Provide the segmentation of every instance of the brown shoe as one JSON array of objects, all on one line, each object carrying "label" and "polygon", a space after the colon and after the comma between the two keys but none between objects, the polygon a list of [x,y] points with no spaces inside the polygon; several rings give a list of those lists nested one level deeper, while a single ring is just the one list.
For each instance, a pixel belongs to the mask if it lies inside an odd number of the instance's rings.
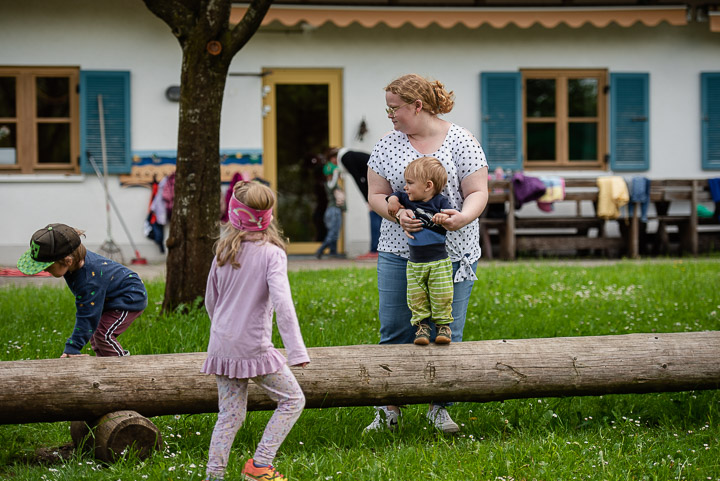
[{"label": "brown shoe", "polygon": [[415,336],[414,344],[419,345],[428,345],[430,342],[430,326],[426,323],[422,322],[417,325],[417,330]]},{"label": "brown shoe", "polygon": [[450,344],[452,340],[452,333],[449,325],[445,324],[446,325],[437,325],[437,332],[435,340],[435,344]]}]

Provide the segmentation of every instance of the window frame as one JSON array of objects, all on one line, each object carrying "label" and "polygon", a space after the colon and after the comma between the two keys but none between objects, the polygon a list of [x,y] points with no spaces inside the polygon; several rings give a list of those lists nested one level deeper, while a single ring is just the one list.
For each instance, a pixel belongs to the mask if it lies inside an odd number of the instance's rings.
[{"label": "window frame", "polygon": [[[608,69],[520,69],[521,79],[522,137],[523,167],[535,169],[559,169],[594,170],[607,168],[608,140],[608,109],[607,105]],[[596,78],[598,82],[597,117],[568,117],[568,97],[567,80],[573,78]],[[533,78],[554,79],[556,86],[556,105],[554,117],[527,117],[526,81]],[[569,125],[570,121],[595,121],[597,126],[597,161],[569,160]],[[527,139],[527,123],[539,123],[553,121],[556,127],[555,140],[555,161],[529,161],[527,153],[528,144]]]},{"label": "window frame", "polygon": [[[0,165],[0,174],[28,174],[47,173],[70,174],[79,173],[80,125],[80,118],[78,89],[80,74],[80,67],[22,67],[0,66],[0,77],[16,77],[16,110],[14,118],[0,118],[0,122],[14,122],[16,126],[16,163],[12,165]],[[36,79],[41,77],[67,77],[69,81],[69,117],[38,118],[37,114],[36,93]],[[37,135],[37,127],[39,123],[69,123],[69,134],[70,160],[69,164],[61,163],[40,163],[38,158]]]}]

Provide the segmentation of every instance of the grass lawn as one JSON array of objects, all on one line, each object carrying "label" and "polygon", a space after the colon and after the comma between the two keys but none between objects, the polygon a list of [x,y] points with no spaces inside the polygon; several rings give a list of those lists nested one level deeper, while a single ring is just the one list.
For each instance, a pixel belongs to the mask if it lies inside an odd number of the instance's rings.
[{"label": "grass lawn", "polygon": [[[442,435],[425,422],[426,405],[406,406],[399,431],[361,434],[375,413],[367,407],[306,410],[281,448],[274,464],[291,480],[619,480],[720,480],[720,390],[689,392],[511,400],[488,403],[459,403],[449,409],[462,431],[456,435]],[[624,261],[614,264],[589,266],[540,262],[492,263],[480,266],[468,313],[464,340],[474,340],[720,330],[720,258],[694,260]],[[152,417],[164,436],[164,449],[141,462],[131,455],[112,465],[103,465],[86,455],[68,453],[69,422],[0,426],[0,480],[202,480],[215,413],[199,415]],[[304,338],[308,347],[378,343],[376,278],[374,268],[290,272],[290,280]],[[0,361],[59,357],[74,324],[74,303],[68,288],[62,287],[0,287]],[[149,283],[150,305],[143,315],[119,340],[133,355],[203,351],[207,344],[210,323],[203,309],[193,305],[186,314],[159,315],[164,285],[157,281]],[[244,461],[252,455],[271,412],[251,412],[236,438],[226,479],[237,480]]]}]

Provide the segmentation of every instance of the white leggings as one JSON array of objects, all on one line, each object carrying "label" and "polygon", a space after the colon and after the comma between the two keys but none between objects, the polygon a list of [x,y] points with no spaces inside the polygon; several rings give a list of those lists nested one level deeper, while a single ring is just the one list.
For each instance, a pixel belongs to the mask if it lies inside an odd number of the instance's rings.
[{"label": "white leggings", "polygon": [[[294,376],[286,364],[277,372],[252,378],[255,383],[264,389],[272,400],[279,403],[266,427],[253,459],[259,464],[271,464],[280,446],[301,414],[305,404],[305,397]],[[222,478],[226,469],[231,448],[236,434],[246,418],[248,379],[239,379],[216,375],[219,403],[219,412],[217,421],[213,431],[209,452],[209,459],[207,465],[207,475]]]}]

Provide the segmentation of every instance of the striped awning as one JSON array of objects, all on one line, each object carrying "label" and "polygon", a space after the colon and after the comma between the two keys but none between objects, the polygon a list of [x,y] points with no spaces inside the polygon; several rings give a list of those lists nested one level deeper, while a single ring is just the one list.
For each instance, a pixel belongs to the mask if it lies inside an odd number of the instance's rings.
[{"label": "striped awning", "polygon": [[[356,23],[369,29],[383,23],[392,28],[398,28],[408,24],[418,28],[425,28],[434,24],[444,28],[451,28],[461,25],[471,29],[486,25],[495,28],[503,28],[510,25],[526,29],[536,24],[550,29],[562,24],[577,29],[587,24],[602,28],[614,23],[623,27],[629,27],[639,23],[648,26],[655,26],[663,22],[676,26],[687,25],[686,8],[682,6],[661,6],[651,7],[637,6],[615,7],[553,7],[531,8],[516,7],[476,8],[368,7],[272,5],[262,23],[264,27],[276,21],[287,27],[304,26],[319,27],[329,22],[342,28]],[[238,23],[248,8],[244,5],[236,5],[232,10],[231,23]],[[716,31],[720,18],[711,16],[711,31]]]}]

